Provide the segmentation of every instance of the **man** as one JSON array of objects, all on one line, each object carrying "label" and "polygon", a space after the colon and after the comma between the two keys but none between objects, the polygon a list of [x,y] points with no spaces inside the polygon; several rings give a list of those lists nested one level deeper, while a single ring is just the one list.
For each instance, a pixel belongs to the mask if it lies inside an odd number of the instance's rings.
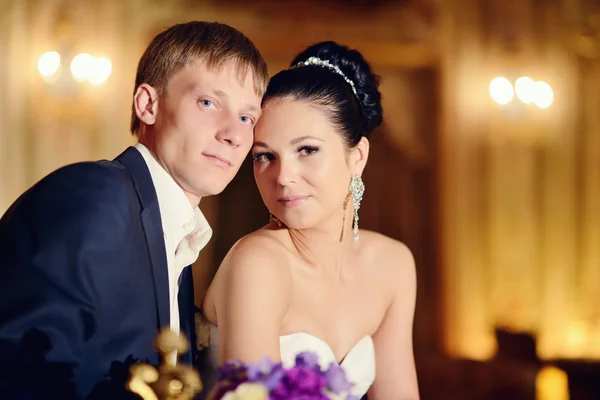
[{"label": "man", "polygon": [[[268,79],[266,64],[259,52],[245,36],[231,27],[216,23],[191,22],[171,27],[154,38],[139,62],[133,99],[131,131],[138,137],[139,144],[127,149],[113,161],[74,164],[53,172],[24,193],[9,209],[0,221],[0,398],[18,397],[21,389],[40,397],[87,397],[111,369],[111,364],[133,359],[159,363],[153,343],[157,332],[165,326],[185,333],[194,344],[192,264],[213,233],[198,206],[202,197],[219,194],[234,177],[252,144],[254,125],[260,116],[260,104]],[[181,361],[192,363],[192,354],[186,354]]]}]

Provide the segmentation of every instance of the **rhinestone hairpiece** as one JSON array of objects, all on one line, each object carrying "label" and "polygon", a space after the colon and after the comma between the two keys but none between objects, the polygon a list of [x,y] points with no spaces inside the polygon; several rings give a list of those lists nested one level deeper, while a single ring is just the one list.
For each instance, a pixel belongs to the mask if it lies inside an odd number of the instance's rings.
[{"label": "rhinestone hairpiece", "polygon": [[331,70],[342,77],[351,87],[354,94],[358,97],[356,89],[353,81],[348,78],[337,66],[330,63],[326,60],[323,60],[317,57],[310,57],[306,60],[298,63],[292,68],[297,68],[310,65],[313,65],[327,68]]}]

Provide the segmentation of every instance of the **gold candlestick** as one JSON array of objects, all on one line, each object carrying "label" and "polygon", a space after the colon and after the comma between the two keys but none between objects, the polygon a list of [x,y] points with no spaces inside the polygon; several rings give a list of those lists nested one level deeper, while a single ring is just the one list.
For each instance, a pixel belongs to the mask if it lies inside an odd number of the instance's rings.
[{"label": "gold candlestick", "polygon": [[178,356],[189,349],[189,344],[184,335],[175,333],[168,328],[162,330],[157,336],[156,347],[161,355],[161,364],[156,368],[148,364],[141,363],[133,365],[130,369],[131,377],[127,384],[128,390],[139,395],[144,400],[190,400],[203,389],[199,373],[190,366],[176,363]]}]

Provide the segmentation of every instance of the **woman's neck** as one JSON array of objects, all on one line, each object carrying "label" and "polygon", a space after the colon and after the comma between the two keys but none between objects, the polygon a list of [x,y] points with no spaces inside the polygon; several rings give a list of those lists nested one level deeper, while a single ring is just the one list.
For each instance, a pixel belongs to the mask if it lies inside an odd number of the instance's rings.
[{"label": "woman's neck", "polygon": [[341,268],[357,249],[357,242],[353,240],[353,233],[352,229],[353,217],[353,209],[350,203],[342,213],[333,216],[327,221],[321,224],[317,227],[297,230],[288,228],[291,241],[301,258],[314,267],[328,269],[336,274],[340,274]]}]

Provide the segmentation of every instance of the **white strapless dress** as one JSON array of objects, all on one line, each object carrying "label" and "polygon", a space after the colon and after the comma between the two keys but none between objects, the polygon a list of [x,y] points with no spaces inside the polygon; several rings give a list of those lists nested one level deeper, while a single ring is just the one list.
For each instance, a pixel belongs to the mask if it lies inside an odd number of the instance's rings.
[{"label": "white strapless dress", "polygon": [[[371,336],[367,335],[361,339],[350,349],[341,362],[340,365],[344,370],[349,381],[354,384],[352,394],[360,398],[365,395],[375,379],[375,355],[374,344]],[[295,363],[296,355],[307,350],[318,354],[320,366],[325,369],[333,362],[337,362],[331,347],[323,340],[307,333],[299,332],[280,337],[280,344],[281,360],[284,367],[292,367]],[[219,352],[218,327],[210,325],[211,332],[210,334],[211,342],[209,347],[211,363],[214,367],[220,365]]]}]

